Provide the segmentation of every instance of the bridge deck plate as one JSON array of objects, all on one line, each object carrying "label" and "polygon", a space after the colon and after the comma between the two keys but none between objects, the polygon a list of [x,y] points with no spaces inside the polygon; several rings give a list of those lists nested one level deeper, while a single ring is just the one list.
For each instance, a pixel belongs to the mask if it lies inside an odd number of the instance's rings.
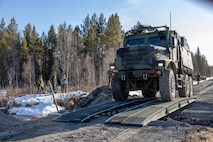
[{"label": "bridge deck plate", "polygon": [[135,125],[144,126],[148,124],[149,122],[157,120],[187,105],[193,102],[197,98],[191,97],[193,98],[178,98],[171,102],[164,102],[160,101],[153,103],[155,104],[151,103],[149,104],[151,105],[133,110],[125,112],[122,112],[113,116],[106,121],[108,123],[117,123],[131,125]]},{"label": "bridge deck plate", "polygon": [[78,110],[73,112],[67,113],[63,115],[57,117],[53,119],[53,121],[68,122],[84,122],[88,120],[96,115],[112,110],[123,106],[127,106],[138,102],[142,102],[152,100],[150,99],[130,99],[126,101],[116,101],[105,103],[100,104],[91,106],[84,108]]}]

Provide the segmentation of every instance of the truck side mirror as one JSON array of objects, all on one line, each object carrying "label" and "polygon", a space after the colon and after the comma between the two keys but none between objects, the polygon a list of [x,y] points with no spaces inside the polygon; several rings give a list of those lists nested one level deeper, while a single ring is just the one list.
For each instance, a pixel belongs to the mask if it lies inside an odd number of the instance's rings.
[{"label": "truck side mirror", "polygon": [[185,38],[183,37],[181,37],[181,46],[184,46],[185,44]]},{"label": "truck side mirror", "polygon": [[172,37],[171,42],[172,47],[176,47],[178,44],[178,42],[176,38],[174,37]]}]

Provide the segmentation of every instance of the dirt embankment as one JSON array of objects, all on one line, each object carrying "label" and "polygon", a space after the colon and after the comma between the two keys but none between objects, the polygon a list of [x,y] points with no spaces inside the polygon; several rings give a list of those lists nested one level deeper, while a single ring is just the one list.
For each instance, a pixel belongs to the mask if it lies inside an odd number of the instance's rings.
[{"label": "dirt embankment", "polygon": [[[54,122],[51,120],[57,116],[51,116],[44,118],[27,122],[22,122],[8,116],[4,114],[0,113],[1,120],[0,123],[0,140],[3,141],[37,141],[35,142],[44,141],[76,141],[74,142],[89,141],[100,142],[104,141],[108,142],[115,141],[113,142],[122,141],[127,142],[134,141],[138,141],[151,142],[155,141],[180,142],[184,141],[189,142],[200,142],[213,141],[213,127],[212,123],[213,117],[213,81],[210,80],[197,86],[195,86],[194,93],[197,97],[197,100],[193,103],[185,108],[162,119],[151,123],[147,126],[143,127],[130,126],[112,125],[103,123],[110,117],[108,116],[103,116],[92,120],[86,123],[68,123]],[[83,107],[89,105],[95,104],[104,101],[111,101],[111,97],[108,89],[102,87],[95,90],[89,94],[87,98],[82,98],[77,107]],[[3,125],[3,121],[5,122]]]}]

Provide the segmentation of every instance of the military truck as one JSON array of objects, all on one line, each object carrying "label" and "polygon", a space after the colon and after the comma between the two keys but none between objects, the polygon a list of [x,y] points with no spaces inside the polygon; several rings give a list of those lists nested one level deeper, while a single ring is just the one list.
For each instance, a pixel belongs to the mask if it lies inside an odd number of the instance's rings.
[{"label": "military truck", "polygon": [[179,35],[175,30],[170,30],[169,27],[165,26],[154,27],[150,26],[141,26],[139,28],[127,31],[124,36],[123,47],[117,50],[116,57],[114,63],[111,63],[109,69],[108,73],[109,73],[110,84],[113,96],[116,101],[122,101],[128,99],[129,91],[137,90],[141,90],[144,97],[159,97],[164,101],[171,101],[178,97],[189,97],[193,96],[193,88],[192,75],[194,70],[192,61],[191,54],[187,41],[184,37]]}]

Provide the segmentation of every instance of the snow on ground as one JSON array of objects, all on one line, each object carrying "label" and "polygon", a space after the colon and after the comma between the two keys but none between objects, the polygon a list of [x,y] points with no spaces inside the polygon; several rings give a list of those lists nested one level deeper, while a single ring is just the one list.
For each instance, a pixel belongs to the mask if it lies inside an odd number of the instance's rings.
[{"label": "snow on ground", "polygon": [[[28,95],[21,97],[16,98],[8,101],[7,106],[10,106],[10,108],[8,111],[9,115],[10,114],[21,116],[31,116],[29,117],[38,116],[47,116],[51,114],[56,114],[58,113],[56,107],[56,106],[54,103],[52,94],[31,94],[33,95]],[[57,93],[54,95],[57,101],[58,100],[65,100],[74,96],[81,96],[87,94],[89,94],[88,93],[80,91],[74,91],[76,92],[66,93]],[[65,107],[61,106],[58,106],[59,111],[65,110]],[[12,105],[16,104],[15,105],[15,106]]]},{"label": "snow on ground", "polygon": [[142,91],[141,90],[138,90],[134,91],[130,91],[129,94],[131,96],[143,96],[142,93]]},{"label": "snow on ground", "polygon": [[[13,116],[22,120],[31,120],[32,117],[37,116],[43,116],[54,115],[58,114],[56,106],[54,103],[52,94],[30,94],[32,95],[28,95],[12,99],[8,101],[7,106],[9,108],[8,110],[8,114]],[[74,96],[84,96],[89,94],[88,92],[78,91],[74,91],[76,92],[66,93],[57,93],[54,95],[56,100],[64,101],[68,100]],[[141,96],[142,95],[141,91],[132,91],[131,90],[130,95],[137,95]],[[58,106],[59,112],[63,112],[67,110],[66,109],[64,106]]]},{"label": "snow on ground", "polygon": [[[207,78],[199,81],[201,84],[201,82],[205,82],[207,80],[212,80],[213,78],[213,77],[207,77]],[[198,84],[198,81],[194,80],[193,79],[193,84],[196,85]]]},{"label": "snow on ground", "polygon": [[0,96],[1,94],[4,98],[7,94],[7,90],[5,89],[0,89]]},{"label": "snow on ground", "polygon": [[[8,113],[12,115],[25,116],[31,116],[29,117],[38,116],[47,116],[52,114],[56,114],[58,113],[56,107],[56,106],[54,103],[52,94],[30,94],[32,95],[28,95],[21,97],[16,98],[8,101],[7,106],[9,106]],[[62,100],[62,101],[74,96],[78,96],[87,95],[89,94],[87,92],[79,91],[74,91],[76,92],[66,93],[57,93],[54,95],[57,100]],[[131,91],[130,94],[132,96],[136,95],[141,96],[143,92],[139,91]],[[61,111],[65,110],[65,107],[61,106],[58,106],[59,111]],[[213,79],[213,78],[207,78],[207,80],[212,79]],[[196,80],[195,82],[194,80],[194,84],[197,84]],[[203,80],[199,82],[202,82],[206,80]],[[15,106],[13,105],[16,104]]]}]

